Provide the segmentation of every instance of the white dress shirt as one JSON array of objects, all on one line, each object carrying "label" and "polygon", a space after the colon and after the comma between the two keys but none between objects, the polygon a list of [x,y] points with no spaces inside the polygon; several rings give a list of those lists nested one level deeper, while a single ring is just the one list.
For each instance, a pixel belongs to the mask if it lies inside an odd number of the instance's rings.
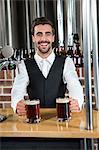
[{"label": "white dress shirt", "polygon": [[[78,78],[77,73],[75,70],[75,66],[71,58],[67,57],[65,61],[63,72],[63,82],[66,83],[67,83],[67,88],[69,92],[69,96],[73,98],[78,100],[79,106],[81,109],[84,99],[83,94],[83,90]],[[18,102],[22,99],[24,99],[24,95],[26,95],[27,91],[27,87],[29,83],[29,79],[25,64],[23,60],[22,60],[18,67],[18,69],[14,82],[13,87],[11,93],[11,105],[14,111],[16,110],[16,106]],[[34,58],[38,66],[45,78],[47,78],[47,76],[52,65],[55,59],[55,55],[53,51],[52,52],[46,59],[42,59],[37,53],[34,55]],[[43,66],[45,62],[45,64],[47,65]],[[45,68],[45,69],[43,68],[44,66]],[[43,71],[44,69],[44,73]]]}]

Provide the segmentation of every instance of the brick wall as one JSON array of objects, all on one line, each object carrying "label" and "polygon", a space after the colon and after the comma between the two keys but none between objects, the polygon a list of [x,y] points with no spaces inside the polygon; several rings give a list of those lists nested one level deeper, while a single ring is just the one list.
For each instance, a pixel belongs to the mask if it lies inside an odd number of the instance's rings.
[{"label": "brick wall", "polygon": [[[84,72],[84,68],[76,68],[79,78],[80,81],[83,88],[84,94],[84,98],[85,96],[85,83]],[[91,80],[92,90],[92,100],[93,108],[95,108],[96,104],[95,94],[94,87],[94,82],[93,71],[93,67],[91,73],[92,73],[91,78],[92,76]]]},{"label": "brick wall", "polygon": [[3,70],[1,71],[0,72],[0,107],[4,107],[3,108],[7,107],[11,107],[11,91],[14,79],[15,75],[15,70]]},{"label": "brick wall", "polygon": [[[0,72],[0,107],[6,108],[7,107],[11,107],[11,91],[15,75],[15,70],[3,70],[1,71]],[[77,71],[79,78],[85,92],[84,77],[84,70],[83,68],[79,68],[79,70],[77,67]],[[94,87],[93,76],[92,78],[92,85],[93,83],[92,88],[92,93],[93,105],[95,102],[94,91]]]}]

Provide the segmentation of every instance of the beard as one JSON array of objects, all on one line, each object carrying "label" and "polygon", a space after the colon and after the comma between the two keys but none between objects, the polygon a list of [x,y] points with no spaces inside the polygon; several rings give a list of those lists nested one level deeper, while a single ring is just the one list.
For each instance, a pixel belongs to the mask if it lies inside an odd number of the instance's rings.
[{"label": "beard", "polygon": [[52,46],[50,42],[48,41],[41,41],[37,43],[37,47],[40,52],[44,54],[48,53],[50,50]]}]

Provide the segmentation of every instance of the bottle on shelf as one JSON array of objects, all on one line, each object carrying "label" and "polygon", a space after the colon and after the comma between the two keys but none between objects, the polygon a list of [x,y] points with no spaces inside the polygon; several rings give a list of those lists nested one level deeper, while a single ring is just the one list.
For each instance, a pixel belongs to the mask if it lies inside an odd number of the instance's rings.
[{"label": "bottle on shelf", "polygon": [[68,46],[67,55],[71,57],[72,59],[74,57],[73,48],[73,46]]}]

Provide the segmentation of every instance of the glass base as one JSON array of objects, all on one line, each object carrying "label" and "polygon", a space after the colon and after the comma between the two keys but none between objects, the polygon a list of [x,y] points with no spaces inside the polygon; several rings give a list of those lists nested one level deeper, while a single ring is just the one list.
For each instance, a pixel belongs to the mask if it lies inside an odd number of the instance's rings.
[{"label": "glass base", "polygon": [[61,122],[68,121],[72,118],[70,117],[66,118],[57,118],[57,121]]},{"label": "glass base", "polygon": [[26,121],[28,123],[40,123],[41,118],[36,119],[30,118],[31,119],[27,118]]}]

